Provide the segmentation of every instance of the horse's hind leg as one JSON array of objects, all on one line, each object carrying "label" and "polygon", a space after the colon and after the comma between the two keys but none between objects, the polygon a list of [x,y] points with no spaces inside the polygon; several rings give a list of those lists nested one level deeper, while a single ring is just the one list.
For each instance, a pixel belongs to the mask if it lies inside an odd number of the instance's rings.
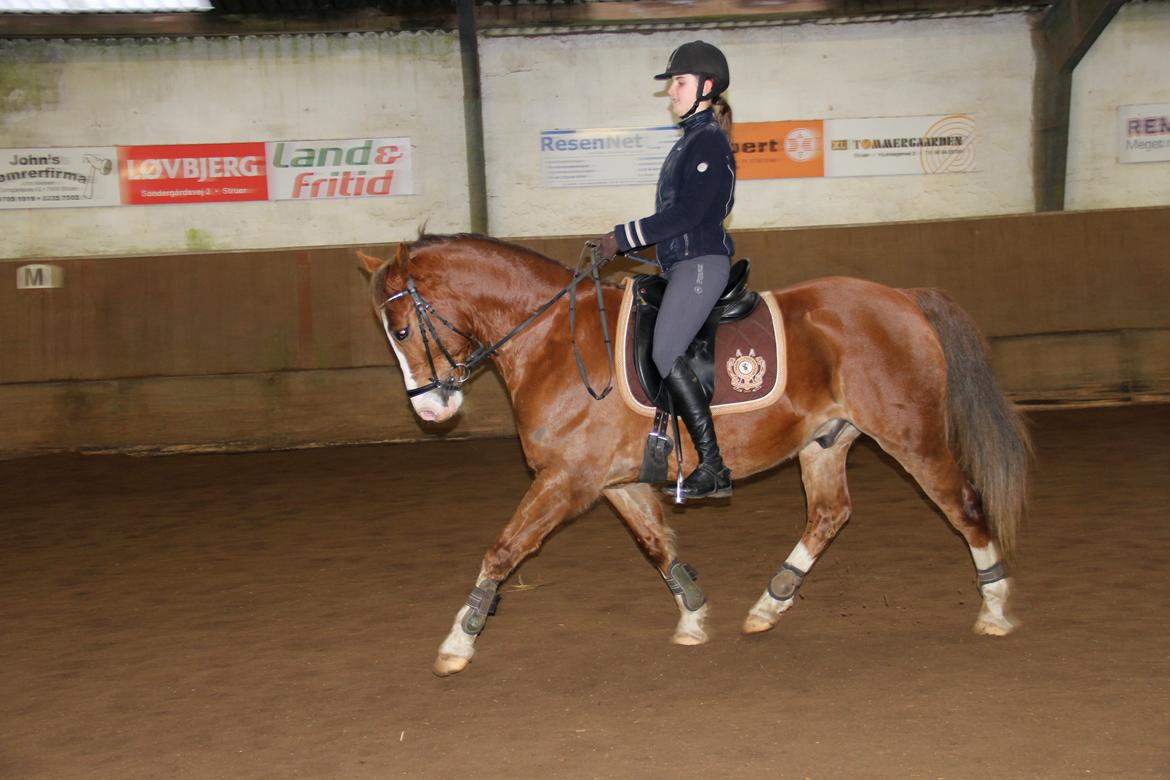
[{"label": "horse's hind leg", "polygon": [[799,455],[802,477],[807,503],[807,521],[803,536],[749,613],[741,630],[746,634],[765,632],[774,627],[782,614],[794,605],[798,589],[805,576],[850,516],[851,506],[845,471],[848,452],[860,431],[848,424],[840,433],[834,443],[826,449],[814,441],[802,449]]},{"label": "horse's hind leg", "polygon": [[1010,581],[1007,577],[1000,553],[983,512],[981,497],[976,489],[967,479],[944,441],[938,441],[931,447],[898,448],[879,440],[879,444],[913,476],[932,501],[940,508],[948,520],[967,542],[977,571],[978,586],[982,596],[982,608],[973,629],[977,634],[1005,636],[1016,628],[1016,622],[1006,615],[1006,607],[1010,592]]},{"label": "horse's hind leg", "polygon": [[545,537],[561,523],[592,505],[600,493],[600,487],[590,487],[590,476],[576,471],[573,475],[562,469],[548,469],[539,473],[508,524],[485,555],[476,583],[466,603],[458,611],[450,631],[441,645],[433,670],[436,675],[443,676],[462,671],[467,666],[475,652],[475,642],[494,606],[498,587],[524,558],[537,550]]},{"label": "horse's hind leg", "polygon": [[704,627],[708,611],[706,595],[695,582],[694,571],[677,559],[673,534],[666,525],[661,501],[653,487],[647,484],[638,483],[607,489],[603,493],[622,518],[641,548],[666,581],[675,598],[681,615],[671,641],[683,645],[698,645],[706,642],[708,637]]}]

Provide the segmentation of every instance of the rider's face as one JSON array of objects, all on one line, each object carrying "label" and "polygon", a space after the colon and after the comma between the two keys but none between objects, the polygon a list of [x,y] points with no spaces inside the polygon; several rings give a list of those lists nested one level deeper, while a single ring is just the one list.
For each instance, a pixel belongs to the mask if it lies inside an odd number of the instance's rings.
[{"label": "rider's face", "polygon": [[694,105],[698,88],[698,78],[693,74],[680,74],[672,77],[667,91],[671,101],[671,109],[676,116],[681,117]]}]

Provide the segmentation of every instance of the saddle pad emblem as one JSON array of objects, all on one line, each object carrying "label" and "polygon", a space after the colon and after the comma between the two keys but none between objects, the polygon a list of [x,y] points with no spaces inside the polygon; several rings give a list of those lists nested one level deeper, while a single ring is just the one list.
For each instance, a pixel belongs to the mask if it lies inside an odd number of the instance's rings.
[{"label": "saddle pad emblem", "polygon": [[750,349],[748,355],[744,356],[739,348],[735,355],[726,361],[726,372],[731,381],[732,389],[741,393],[749,393],[757,391],[763,386],[766,367],[766,362],[763,357],[756,356],[754,349]]}]

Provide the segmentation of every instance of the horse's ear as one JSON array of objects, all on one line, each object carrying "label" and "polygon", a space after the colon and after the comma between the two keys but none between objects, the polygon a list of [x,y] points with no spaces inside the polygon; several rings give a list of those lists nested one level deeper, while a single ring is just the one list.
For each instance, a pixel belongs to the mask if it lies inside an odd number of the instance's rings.
[{"label": "horse's ear", "polygon": [[408,261],[410,254],[406,242],[400,242],[398,245],[395,260],[399,266],[404,267]]},{"label": "horse's ear", "polygon": [[355,251],[360,263],[358,269],[368,281],[373,275],[380,267],[385,262],[381,259],[365,253],[359,249]]}]

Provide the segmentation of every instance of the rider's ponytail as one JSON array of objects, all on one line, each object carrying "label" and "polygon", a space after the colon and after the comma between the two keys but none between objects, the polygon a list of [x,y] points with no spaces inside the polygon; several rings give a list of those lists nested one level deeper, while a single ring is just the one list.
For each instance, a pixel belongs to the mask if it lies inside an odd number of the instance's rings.
[{"label": "rider's ponytail", "polygon": [[712,100],[712,107],[715,112],[717,120],[725,135],[730,139],[732,132],[733,114],[731,106],[723,95],[717,95]]}]

